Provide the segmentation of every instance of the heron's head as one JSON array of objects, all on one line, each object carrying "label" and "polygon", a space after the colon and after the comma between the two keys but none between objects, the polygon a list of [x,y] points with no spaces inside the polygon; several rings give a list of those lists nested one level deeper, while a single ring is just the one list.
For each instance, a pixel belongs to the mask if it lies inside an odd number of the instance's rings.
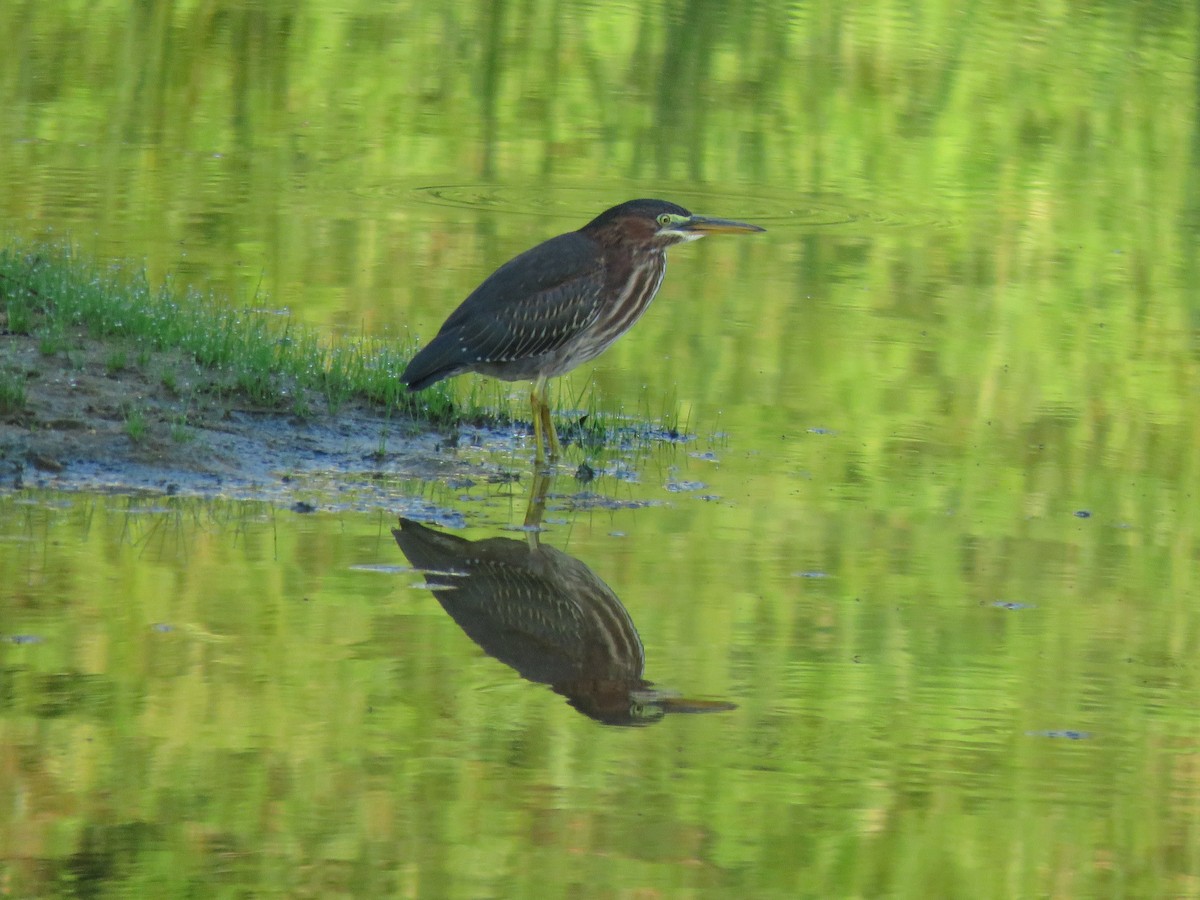
[{"label": "heron's head", "polygon": [[764,232],[762,227],[727,219],[696,215],[682,207],[664,200],[652,199],[640,199],[626,202],[607,210],[580,230],[604,243],[630,243],[653,249],[663,249],[675,244],[695,240],[709,234]]}]

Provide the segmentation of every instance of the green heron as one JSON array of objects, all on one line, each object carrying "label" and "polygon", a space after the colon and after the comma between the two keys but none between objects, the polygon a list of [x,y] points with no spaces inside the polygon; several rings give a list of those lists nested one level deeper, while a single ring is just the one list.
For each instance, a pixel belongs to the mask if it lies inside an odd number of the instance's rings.
[{"label": "green heron", "polygon": [[472,542],[401,518],[392,535],[411,564],[425,573],[427,583],[446,612],[484,652],[516,670],[525,679],[550,686],[580,712],[601,723],[611,725],[651,725],[669,712],[700,713],[730,711],[736,706],[724,701],[681,698],[657,688],[643,678],[644,652],[642,641],[625,607],[608,586],[578,559],[539,543],[534,532],[529,542],[499,536]]},{"label": "green heron", "polygon": [[543,448],[548,439],[551,460],[559,456],[561,449],[545,397],[546,381],[597,357],[639,319],[654,298],[664,276],[666,248],[713,233],[764,232],[764,228],[733,221],[694,215],[684,208],[660,199],[632,200],[605,211],[581,229],[552,238],[506,262],[473,291],[449,317],[433,340],[414,357],[400,378],[411,391],[419,391],[443,379],[472,371],[509,381],[533,380],[531,396],[537,463],[544,462]]}]

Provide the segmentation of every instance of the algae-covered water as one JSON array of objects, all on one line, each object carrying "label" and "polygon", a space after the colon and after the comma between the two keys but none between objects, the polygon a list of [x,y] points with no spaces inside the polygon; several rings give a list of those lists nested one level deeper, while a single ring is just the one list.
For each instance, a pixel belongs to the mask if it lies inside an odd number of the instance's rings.
[{"label": "algae-covered water", "polygon": [[[633,196],[657,196],[769,230],[675,248],[660,296],[637,328],[555,394],[566,424],[594,406],[617,422],[676,424],[689,438],[570,449],[546,495],[540,533],[523,527],[534,484],[529,436],[465,429],[440,445],[446,469],[424,480],[365,465],[358,479],[280,472],[259,498],[58,490],[5,474],[0,515],[0,886],[15,896],[1190,896],[1200,891],[1200,595],[1197,312],[1199,15],[1194,5],[899,4],[533,3],[435,4],[4,4],[0,118],[0,229],[15,238],[69,238],[94,258],[143,261],[150,279],[183,280],[340,336],[425,340],[481,278],[514,254]],[[402,517],[496,551],[512,584],[557,586],[543,605],[484,628],[432,589],[466,570],[418,572],[393,534]],[[489,641],[555,611],[604,623],[584,678]],[[619,681],[643,728],[608,725],[583,707]],[[522,410],[524,386],[492,389]],[[664,699],[699,707],[658,713]]]}]

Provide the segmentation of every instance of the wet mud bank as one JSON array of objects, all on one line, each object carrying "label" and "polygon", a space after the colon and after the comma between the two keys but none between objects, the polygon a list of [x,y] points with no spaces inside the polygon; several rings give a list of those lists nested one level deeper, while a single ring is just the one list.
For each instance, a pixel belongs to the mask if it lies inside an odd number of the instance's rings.
[{"label": "wet mud bank", "polygon": [[[110,345],[81,340],[68,351],[45,356],[34,337],[0,334],[0,374],[19,396],[0,412],[0,491],[28,488],[152,493],[285,500],[301,485],[333,495],[356,489],[388,494],[385,482],[502,476],[453,452],[456,436],[436,432],[408,417],[388,417],[350,402],[336,410],[297,415],[294,411],[254,408],[223,391],[209,373],[182,357],[161,354],[145,365],[132,365],[115,356]],[[322,410],[323,398],[298,395],[292,409]]]}]

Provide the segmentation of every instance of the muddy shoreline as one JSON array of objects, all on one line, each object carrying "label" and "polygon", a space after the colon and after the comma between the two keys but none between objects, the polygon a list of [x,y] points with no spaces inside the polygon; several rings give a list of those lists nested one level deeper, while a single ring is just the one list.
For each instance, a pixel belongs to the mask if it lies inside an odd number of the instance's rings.
[{"label": "muddy shoreline", "polygon": [[76,336],[68,350],[43,355],[37,337],[0,333],[0,373],[24,383],[25,403],[0,415],[0,490],[9,491],[30,487],[77,491],[131,492],[286,501],[300,491],[389,493],[383,483],[414,479],[505,478],[504,472],[465,461],[453,450],[460,435],[437,433],[407,417],[386,417],[357,403],[347,403],[332,414],[317,393],[294,396],[293,408],[309,411],[303,416],[284,410],[255,409],[220,384],[220,378],[179,354],[159,353],[136,364],[125,364],[110,344]]}]

